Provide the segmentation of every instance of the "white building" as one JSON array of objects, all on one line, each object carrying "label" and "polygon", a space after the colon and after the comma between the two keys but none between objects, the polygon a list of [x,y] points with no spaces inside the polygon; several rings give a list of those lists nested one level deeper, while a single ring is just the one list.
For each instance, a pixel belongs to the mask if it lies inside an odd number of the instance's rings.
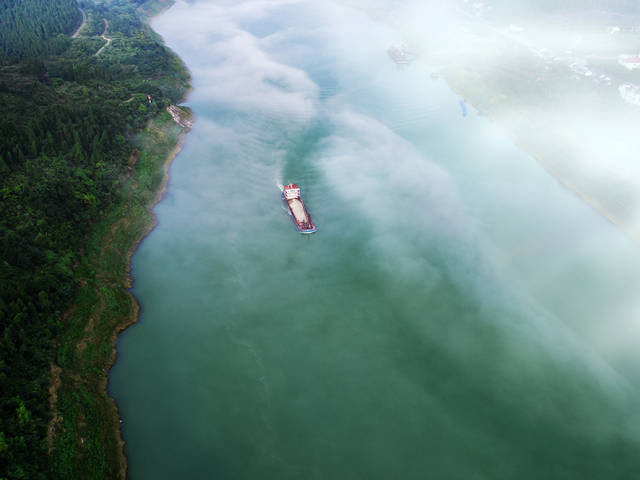
[{"label": "white building", "polygon": [[620,85],[618,89],[621,96],[626,102],[635,105],[640,106],[640,88],[635,85],[626,83]]}]

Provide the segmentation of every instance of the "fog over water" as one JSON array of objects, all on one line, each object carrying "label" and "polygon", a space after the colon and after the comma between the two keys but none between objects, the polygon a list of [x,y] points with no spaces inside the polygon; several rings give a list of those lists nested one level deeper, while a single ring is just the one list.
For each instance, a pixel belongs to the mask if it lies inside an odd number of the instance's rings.
[{"label": "fog over water", "polygon": [[[607,29],[573,6],[514,9],[495,3],[363,1],[196,1],[178,2],[152,24],[192,71],[194,89],[187,102],[197,119],[171,169],[168,192],[156,209],[159,225],[144,241],[133,259],[134,292],[142,307],[140,321],[121,336],[109,386],[122,414],[130,478],[260,478],[625,479],[640,476],[640,348],[640,245],[633,240],[638,167],[631,154],[637,140],[625,131],[637,108],[621,99],[613,80],[634,74],[611,70],[612,85],[592,83],[602,73],[573,78],[577,55],[592,55],[576,46],[550,69],[529,60],[546,23],[549,42],[577,37],[563,26],[572,18],[581,18],[582,39]],[[282,204],[278,185],[296,181],[319,232],[310,236],[299,236]],[[517,64],[540,66],[540,84],[513,83]],[[411,63],[398,66],[387,52],[393,44],[411,54]],[[622,2],[611,2],[616,21],[639,14]],[[572,98],[583,125],[564,117],[568,107],[556,99]],[[576,134],[588,132],[576,149]],[[594,114],[595,103],[609,109]]]}]

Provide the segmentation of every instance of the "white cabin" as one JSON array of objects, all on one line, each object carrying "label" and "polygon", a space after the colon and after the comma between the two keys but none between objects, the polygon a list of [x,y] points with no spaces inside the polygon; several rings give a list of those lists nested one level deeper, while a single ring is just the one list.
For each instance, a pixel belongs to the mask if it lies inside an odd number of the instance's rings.
[{"label": "white cabin", "polygon": [[300,188],[296,187],[285,187],[284,190],[284,195],[286,200],[288,200],[295,199],[300,197]]}]

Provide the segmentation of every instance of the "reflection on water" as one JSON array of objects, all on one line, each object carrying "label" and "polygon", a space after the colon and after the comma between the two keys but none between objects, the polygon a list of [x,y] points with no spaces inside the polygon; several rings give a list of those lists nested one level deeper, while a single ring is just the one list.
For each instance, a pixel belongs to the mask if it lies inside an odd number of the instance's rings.
[{"label": "reflection on water", "polygon": [[[499,129],[471,109],[462,117],[458,96],[432,77],[433,67],[417,62],[399,71],[385,52],[398,35],[374,16],[338,5],[282,1],[270,2],[178,2],[153,25],[192,70],[195,88],[189,102],[197,121],[172,169],[168,194],[156,210],[160,223],[133,257],[134,291],[142,306],[141,321],[121,337],[110,386],[121,410],[131,478],[563,478],[629,478],[640,472],[636,343],[640,255],[637,246],[557,183]],[[320,231],[311,237],[297,234],[281,204],[278,184],[301,184],[308,209]]]}]

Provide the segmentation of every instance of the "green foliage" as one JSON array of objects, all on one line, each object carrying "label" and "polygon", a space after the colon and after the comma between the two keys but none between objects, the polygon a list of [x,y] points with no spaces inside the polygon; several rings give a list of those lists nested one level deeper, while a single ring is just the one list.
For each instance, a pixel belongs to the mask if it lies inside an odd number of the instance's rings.
[{"label": "green foliage", "polygon": [[15,61],[28,57],[58,53],[65,49],[68,44],[68,39],[63,35],[71,32],[81,19],[81,15],[75,0],[0,0],[0,61]]},{"label": "green foliage", "polygon": [[[181,63],[162,45],[158,37],[136,16],[137,1],[114,0],[103,6],[83,6],[94,23],[83,29],[84,38],[72,39],[65,35],[77,27],[80,15],[74,0],[0,0],[0,102],[3,106],[0,133],[0,479],[79,478],[106,478],[114,474],[105,462],[104,416],[106,411],[94,397],[100,393],[89,389],[81,395],[62,389],[58,407],[63,419],[56,427],[57,437],[53,458],[48,460],[46,434],[50,417],[48,392],[50,367],[56,360],[62,367],[77,368],[86,358],[78,358],[75,346],[85,330],[89,315],[96,310],[96,295],[82,295],[86,285],[98,285],[94,270],[87,265],[86,256],[96,249],[87,243],[93,238],[103,238],[104,222],[113,222],[128,203],[130,167],[128,162],[135,148],[131,139],[168,104],[180,100],[189,79]],[[84,350],[93,363],[88,373],[103,374],[101,368],[110,352],[109,343]],[[93,35],[106,17],[113,42],[96,57],[105,40]],[[78,412],[85,412],[86,442],[78,453]],[[127,299],[113,296],[113,316],[122,315],[122,303]],[[65,315],[73,303],[76,314]]]}]

